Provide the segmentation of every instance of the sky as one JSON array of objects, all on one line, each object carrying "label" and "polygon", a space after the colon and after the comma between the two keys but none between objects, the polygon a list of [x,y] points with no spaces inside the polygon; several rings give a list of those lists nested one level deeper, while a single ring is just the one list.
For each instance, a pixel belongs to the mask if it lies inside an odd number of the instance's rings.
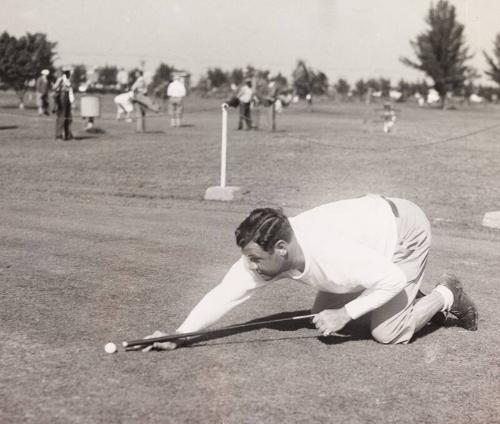
[{"label": "sky", "polygon": [[[400,56],[414,57],[409,41],[426,29],[425,19],[432,0],[42,0],[2,0],[2,11],[0,15],[0,31],[5,30],[16,36],[29,32],[42,32],[48,35],[49,40],[57,42],[57,65],[85,64],[88,68],[105,65],[116,65],[130,69],[144,64],[145,70],[154,71],[160,62],[191,72],[195,80],[209,68],[218,67],[227,70],[248,65],[289,76],[299,59],[303,59],[311,68],[324,72],[332,82],[344,77],[352,83],[360,78],[381,77],[389,78],[395,83],[401,78],[413,81],[424,77],[421,73],[402,64],[399,60]],[[500,0],[450,0],[456,8],[459,22],[464,23],[467,44],[475,55],[471,62],[481,73],[487,68],[482,51],[492,54],[494,37],[500,32]]]}]

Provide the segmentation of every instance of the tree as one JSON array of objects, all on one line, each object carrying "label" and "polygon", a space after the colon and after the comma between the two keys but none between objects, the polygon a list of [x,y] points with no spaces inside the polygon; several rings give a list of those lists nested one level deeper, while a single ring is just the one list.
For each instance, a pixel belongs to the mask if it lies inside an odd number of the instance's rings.
[{"label": "tree", "polygon": [[71,74],[72,84],[74,89],[78,89],[79,86],[87,81],[87,73],[86,66],[83,64],[78,64],[73,66],[72,76]]},{"label": "tree", "polygon": [[465,63],[472,58],[465,44],[464,25],[457,21],[455,7],[451,5],[445,0],[439,0],[435,7],[431,5],[426,21],[429,26],[428,30],[418,35],[416,39],[410,42],[417,57],[417,62],[404,57],[400,58],[403,64],[422,71],[433,80],[435,90],[440,94],[443,109],[445,105],[446,93],[464,85],[466,81],[474,70]]},{"label": "tree", "polygon": [[336,91],[344,100],[347,95],[348,95],[350,90],[350,86],[346,79],[342,79],[344,78],[339,78],[337,82],[334,86],[334,87]]},{"label": "tree", "polygon": [[381,89],[380,85],[380,81],[376,79],[372,78],[371,78],[367,80],[366,84],[368,89],[372,92],[379,92]]},{"label": "tree", "polygon": [[49,69],[52,74],[54,70],[53,61],[57,43],[48,41],[46,35],[42,33],[27,33],[18,39],[10,35],[5,31],[0,36],[0,79],[7,87],[15,90],[20,102],[19,108],[25,107],[23,102],[29,81],[39,77],[41,69]]},{"label": "tree", "polygon": [[239,68],[236,68],[231,71],[229,79],[231,83],[237,86],[238,86],[243,82],[244,78],[244,74],[243,69]]},{"label": "tree", "polygon": [[411,86],[411,91],[414,93],[418,93],[426,98],[429,93],[430,88],[425,80],[422,81],[419,81],[415,83],[410,84]]},{"label": "tree", "polygon": [[207,72],[207,77],[211,88],[220,88],[228,83],[229,79],[228,75],[221,69],[219,68],[209,68]]},{"label": "tree", "polygon": [[380,78],[379,77],[379,81],[380,89],[382,97],[389,97],[389,95],[391,88],[391,83],[390,79]]},{"label": "tree", "polygon": [[97,69],[98,77],[98,83],[102,84],[104,87],[117,86],[117,81],[118,69],[116,66],[111,66],[107,65]]},{"label": "tree", "polygon": [[270,81],[272,81],[279,87],[281,87],[281,89],[286,89],[288,86],[288,82],[286,77],[281,74],[281,72],[278,73],[278,74],[270,78]]},{"label": "tree", "polygon": [[170,66],[164,63],[161,63],[157,68],[153,77],[153,87],[157,87],[165,83],[168,83],[173,80],[173,74],[175,71],[175,66]]},{"label": "tree", "polygon": [[402,94],[402,99],[406,99],[410,97],[410,96],[414,94],[414,92],[412,92],[412,87],[410,83],[405,81],[404,79],[400,79],[398,83],[397,88]]},{"label": "tree", "polygon": [[487,61],[490,68],[487,72],[484,72],[489,76],[491,80],[500,85],[500,32],[496,37],[494,41],[494,50],[493,48],[494,59],[487,54],[487,53],[483,51],[484,56]]},{"label": "tree", "polygon": [[293,82],[294,87],[296,92],[299,96],[303,98],[307,95],[311,93],[312,89],[312,75],[311,77],[312,70],[308,68],[304,60],[298,60],[296,67],[292,74]]},{"label": "tree", "polygon": [[355,86],[354,90],[357,97],[363,98],[366,94],[368,91],[368,87],[366,83],[363,79],[359,79],[359,80],[355,82]]},{"label": "tree", "polygon": [[329,81],[328,83],[328,78],[324,72],[320,71],[313,73],[312,88],[312,93],[315,94],[319,95],[326,94],[328,91]]},{"label": "tree", "polygon": [[315,71],[307,66],[304,60],[298,60],[296,67],[292,74],[294,88],[297,94],[301,97],[305,97],[309,94],[324,94],[328,92],[328,79],[325,73],[319,71]]}]

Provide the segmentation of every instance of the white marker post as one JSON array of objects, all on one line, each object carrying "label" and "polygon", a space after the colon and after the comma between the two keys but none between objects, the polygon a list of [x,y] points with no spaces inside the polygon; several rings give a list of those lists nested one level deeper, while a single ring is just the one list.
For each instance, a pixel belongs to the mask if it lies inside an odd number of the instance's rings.
[{"label": "white marker post", "polygon": [[222,105],[222,131],[221,154],[221,167],[220,186],[225,189],[226,186],[226,175],[227,153],[227,114],[228,106],[225,102]]},{"label": "white marker post", "polygon": [[208,200],[229,201],[241,199],[241,191],[240,187],[232,186],[226,186],[227,149],[227,126],[228,104],[224,103],[222,105],[222,134],[221,147],[220,186],[213,186],[208,188],[205,193],[204,199]]}]

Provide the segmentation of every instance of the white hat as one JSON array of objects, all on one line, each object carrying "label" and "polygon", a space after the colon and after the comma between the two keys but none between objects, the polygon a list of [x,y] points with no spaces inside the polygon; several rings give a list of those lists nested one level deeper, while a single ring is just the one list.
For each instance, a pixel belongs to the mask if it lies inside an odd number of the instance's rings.
[{"label": "white hat", "polygon": [[49,75],[50,71],[47,69],[43,69],[41,72],[42,75]]}]

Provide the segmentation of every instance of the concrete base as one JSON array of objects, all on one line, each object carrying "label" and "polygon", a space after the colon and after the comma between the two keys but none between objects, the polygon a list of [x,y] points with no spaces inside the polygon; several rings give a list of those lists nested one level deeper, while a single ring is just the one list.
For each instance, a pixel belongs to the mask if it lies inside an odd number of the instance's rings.
[{"label": "concrete base", "polygon": [[205,193],[204,199],[206,200],[229,201],[240,200],[242,196],[242,191],[240,187],[232,186],[220,187],[222,186],[214,186],[208,188]]},{"label": "concrete base", "polygon": [[493,211],[491,212],[487,212],[484,216],[482,223],[483,226],[500,229],[500,211]]}]

